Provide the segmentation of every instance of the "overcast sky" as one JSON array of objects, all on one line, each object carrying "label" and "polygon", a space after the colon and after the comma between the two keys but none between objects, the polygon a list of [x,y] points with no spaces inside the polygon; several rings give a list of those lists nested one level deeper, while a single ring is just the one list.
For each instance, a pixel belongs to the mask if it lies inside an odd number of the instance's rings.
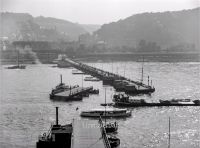
[{"label": "overcast sky", "polygon": [[87,24],[102,24],[111,22],[119,20],[119,19],[123,19],[134,14],[145,12],[152,12],[173,11],[178,10],[195,8],[200,6],[200,0],[1,0],[1,11],[17,12],[24,13],[29,13],[34,16],[39,16],[41,15],[47,17],[54,17],[59,18],[78,23]]}]

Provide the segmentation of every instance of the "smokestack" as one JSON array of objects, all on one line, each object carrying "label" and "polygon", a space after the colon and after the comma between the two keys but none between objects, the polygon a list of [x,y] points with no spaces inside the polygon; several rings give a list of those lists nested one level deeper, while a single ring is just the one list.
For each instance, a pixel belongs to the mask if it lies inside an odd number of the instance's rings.
[{"label": "smokestack", "polygon": [[56,107],[56,125],[58,125],[58,107]]}]

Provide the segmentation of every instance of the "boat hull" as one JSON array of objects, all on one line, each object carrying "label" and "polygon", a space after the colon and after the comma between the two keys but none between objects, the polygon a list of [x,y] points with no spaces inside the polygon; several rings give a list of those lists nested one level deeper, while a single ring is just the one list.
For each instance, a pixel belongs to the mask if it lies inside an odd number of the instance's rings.
[{"label": "boat hull", "polygon": [[73,96],[67,97],[69,96],[64,96],[54,95],[50,94],[50,99],[53,101],[80,101],[84,98],[81,96]]},{"label": "boat hull", "polygon": [[125,114],[114,114],[116,115],[112,114],[105,114],[107,115],[98,113],[94,114],[90,114],[88,113],[89,114],[83,113],[81,113],[81,117],[85,117],[98,118],[100,117],[105,118],[116,118],[123,117],[127,117],[131,116],[131,112],[129,112]]},{"label": "boat hull", "polygon": [[200,106],[200,104],[194,104],[196,103],[192,104],[188,103],[187,105],[187,103],[183,104],[173,103],[175,104],[171,103],[172,104],[166,103],[129,103],[119,102],[115,102],[115,105],[113,106],[126,107],[147,107],[162,106]]}]

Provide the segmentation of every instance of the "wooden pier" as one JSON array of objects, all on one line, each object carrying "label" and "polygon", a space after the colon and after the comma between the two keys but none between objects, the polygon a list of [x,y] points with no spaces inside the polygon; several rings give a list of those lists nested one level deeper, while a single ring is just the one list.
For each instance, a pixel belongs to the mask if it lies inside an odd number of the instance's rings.
[{"label": "wooden pier", "polygon": [[73,120],[72,127],[73,125],[73,135],[72,139],[71,148],[87,148],[91,147],[98,148],[111,148],[104,128],[102,125],[102,121],[92,120]]},{"label": "wooden pier", "polygon": [[[152,86],[148,84],[148,85],[145,84],[138,81],[134,81],[118,74],[113,73],[87,65],[80,62],[79,62],[66,58],[65,61],[69,63],[75,68],[81,71],[94,77],[96,77],[100,79],[101,80],[103,80],[103,84],[111,85],[112,86],[117,90],[121,90],[126,93],[129,94],[144,94],[151,93],[155,91],[155,88]],[[123,84],[123,81],[126,81],[126,84]],[[123,87],[123,88],[121,87],[122,85]],[[149,79],[148,82],[149,83]]]}]

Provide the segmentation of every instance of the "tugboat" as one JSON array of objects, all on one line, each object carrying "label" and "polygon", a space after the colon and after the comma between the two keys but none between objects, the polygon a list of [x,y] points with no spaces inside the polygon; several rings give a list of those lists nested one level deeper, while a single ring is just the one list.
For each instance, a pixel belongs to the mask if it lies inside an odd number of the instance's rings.
[{"label": "tugboat", "polygon": [[[81,95],[75,95],[67,97],[65,96],[58,96],[57,94],[61,93],[65,91],[72,91],[70,90],[76,88],[80,87],[77,85],[70,87],[72,86],[65,85],[62,81],[62,75],[60,75],[61,82],[53,89],[52,90],[50,94],[49,95],[51,100],[56,101],[54,100],[59,101],[78,101],[82,100],[83,96]],[[84,94],[87,95],[89,94]]]},{"label": "tugboat", "polygon": [[64,84],[62,81],[62,75],[60,75],[60,83],[53,89],[52,90],[51,94],[50,95],[50,99],[52,95],[53,97],[54,94],[62,92],[66,90],[69,90],[71,88],[69,86]]},{"label": "tugboat", "polygon": [[56,124],[51,126],[50,130],[46,133],[42,134],[44,135],[39,136],[38,141],[36,144],[36,148],[70,148],[71,146],[71,140],[73,128],[72,125],[73,124],[61,125],[58,123],[58,107],[56,107]]}]

